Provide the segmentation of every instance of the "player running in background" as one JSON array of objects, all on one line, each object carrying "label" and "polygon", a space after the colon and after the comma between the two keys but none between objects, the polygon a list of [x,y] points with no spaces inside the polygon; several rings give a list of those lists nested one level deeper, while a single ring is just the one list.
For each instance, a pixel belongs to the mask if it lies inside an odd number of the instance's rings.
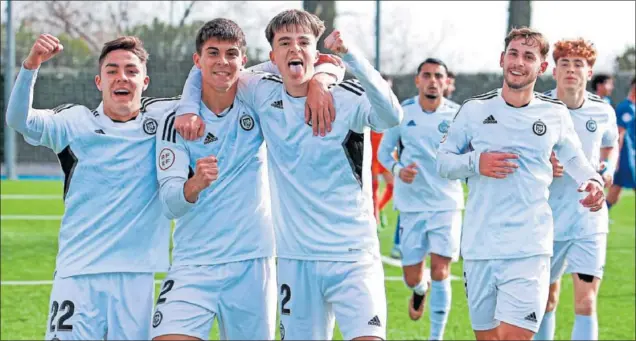
[{"label": "player running in background", "polygon": [[614,89],[614,80],[612,76],[604,73],[600,73],[595,75],[592,79],[591,83],[591,87],[595,94],[600,97],[609,104],[612,105],[611,99],[611,95]]},{"label": "player running in background", "polygon": [[[554,340],[555,320],[555,312],[560,292],[560,279],[564,273],[572,274],[576,317],[572,331],[572,340],[598,340],[598,325],[596,315],[596,299],[602,277],[605,261],[608,227],[608,214],[606,206],[596,212],[591,212],[580,205],[580,201],[585,195],[573,195],[573,190],[579,186],[569,174],[564,174],[562,167],[554,153],[551,157],[554,179],[550,187],[549,201],[554,221],[554,240],[553,253],[550,263],[550,288],[546,310],[539,332],[534,337],[538,340]],[[586,158],[594,168],[600,170],[601,160],[608,160],[604,180],[607,188],[611,183],[614,172],[618,150],[613,147],[617,144],[618,135],[615,116],[613,108],[599,97],[586,91],[587,81],[592,77],[592,69],[597,57],[597,51],[591,42],[580,39],[574,40],[561,40],[554,45],[552,53],[555,65],[553,75],[556,81],[556,88],[545,93],[549,97],[562,101],[569,109],[574,128],[581,142]]]},{"label": "player running in background", "polygon": [[64,50],[57,37],[43,33],[36,41],[23,64],[13,89],[7,111],[7,124],[23,135],[29,144],[48,147],[57,154],[64,174],[64,211],[59,234],[59,246],[47,320],[46,339],[73,340],[121,339],[134,340],[148,340],[154,293],[154,272],[167,272],[169,264],[170,221],[164,216],[158,194],[154,156],[158,122],[166,111],[177,106],[177,99],[153,99],[140,97],[149,83],[146,65],[148,55],[137,37],[122,37],[104,44],[99,59],[99,74],[95,78],[96,86],[102,94],[102,102],[94,111],[83,105],[64,105],[52,110],[32,109],[33,90],[39,66]]},{"label": "player running in background", "polygon": [[[383,210],[387,203],[392,199],[394,186],[394,179],[392,174],[385,168],[377,158],[377,153],[383,134],[372,130],[371,132],[372,158],[371,168],[372,176],[372,198],[374,206],[374,215],[382,230],[387,227],[388,223],[386,215]],[[378,195],[379,189],[379,180],[380,176],[384,179],[385,187],[383,194],[380,196]],[[392,79],[387,75],[382,75],[383,79],[386,80],[390,87],[392,87]]]},{"label": "player running in background", "polygon": [[636,130],[635,125],[636,117],[635,113],[636,91],[636,77],[632,79],[630,89],[627,96],[616,108],[616,117],[619,134],[619,147],[620,149],[618,167],[614,176],[614,182],[607,195],[607,203],[609,208],[618,202],[622,188],[636,190]]},{"label": "player running in background", "polygon": [[[273,339],[275,335],[276,305],[276,286],[274,256],[274,232],[271,220],[270,198],[267,181],[265,145],[259,115],[243,101],[246,84],[257,82],[265,75],[241,71],[247,61],[245,36],[240,27],[231,20],[219,18],[206,23],[197,33],[193,72],[201,78],[203,86],[198,95],[201,99],[199,115],[204,120],[202,138],[187,141],[175,131],[175,112],[165,116],[160,128],[161,135],[157,137],[157,163],[162,201],[171,217],[178,218],[175,229],[172,267],[164,281],[153,320],[153,335],[155,340],[182,339],[207,339],[214,320],[218,319],[222,339]],[[332,97],[328,91],[317,102],[326,105]],[[325,108],[311,108],[317,115]],[[254,68],[265,69],[269,62]],[[329,78],[324,89],[333,81]],[[270,70],[277,71],[271,64]]]},{"label": "player running in background", "polygon": [[455,73],[451,71],[448,71],[447,78],[447,85],[444,91],[443,96],[447,99],[451,99],[453,94],[454,93],[456,89],[455,85],[456,77]]},{"label": "player running in background", "polygon": [[[402,263],[405,282],[413,292],[408,309],[411,320],[418,320],[423,313],[426,294],[430,287],[430,340],[442,340],[451,305],[450,262],[458,259],[462,217],[461,209],[464,207],[462,186],[459,180],[450,180],[440,177],[436,169],[436,154],[441,139],[447,132],[451,122],[460,106],[442,96],[447,81],[446,66],[441,60],[429,58],[419,65],[415,79],[418,95],[403,102],[404,118],[400,125],[390,129],[384,134],[378,156],[380,162],[396,176],[394,206],[400,211],[400,224]],[[430,277],[424,273],[426,255],[431,256],[431,266]],[[395,160],[392,155],[397,146],[399,153],[399,160]]]},{"label": "player running in background", "polygon": [[585,157],[568,111],[564,104],[533,91],[538,76],[546,71],[549,46],[543,34],[528,28],[512,29],[505,39],[505,48],[500,57],[504,78],[503,87],[465,101],[456,116],[440,146],[437,158],[438,171],[444,177],[451,179],[466,179],[469,192],[462,231],[461,254],[464,259],[464,276],[471,322],[477,339],[501,339],[530,340],[539,327],[546,306],[549,288],[549,273],[553,239],[553,220],[548,201],[548,187],[552,181],[552,167],[549,156],[553,150],[577,185],[571,189],[572,196],[577,190],[589,193],[580,203],[585,207],[598,212],[604,203],[603,180]]}]

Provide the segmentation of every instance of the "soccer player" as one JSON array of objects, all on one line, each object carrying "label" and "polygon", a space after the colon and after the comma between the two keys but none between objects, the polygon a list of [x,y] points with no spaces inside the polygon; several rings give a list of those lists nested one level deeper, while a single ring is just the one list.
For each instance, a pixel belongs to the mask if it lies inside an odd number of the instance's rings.
[{"label": "soccer player", "polygon": [[443,96],[447,99],[451,99],[453,94],[454,93],[456,89],[455,84],[456,76],[454,72],[450,71],[448,71],[447,78],[447,85],[444,91]]},{"label": "soccer player", "polygon": [[195,41],[196,49],[193,59],[202,80],[200,115],[205,121],[203,139],[187,141],[175,132],[175,112],[164,116],[157,138],[157,164],[161,198],[169,217],[178,219],[175,229],[172,267],[163,283],[153,320],[152,334],[155,340],[192,339],[207,339],[214,320],[218,318],[222,339],[273,339],[275,335],[276,305],[276,285],[274,257],[274,232],[271,220],[269,189],[267,185],[266,152],[259,115],[238,96],[240,77],[245,84],[251,76],[256,82],[262,77],[241,72],[247,60],[245,36],[240,27],[231,20],[219,18],[208,22],[199,30]]},{"label": "soccer player", "polygon": [[[419,65],[415,79],[418,95],[403,102],[404,118],[400,125],[390,129],[385,133],[381,143],[378,158],[387,169],[391,169],[396,178],[395,207],[400,211],[400,224],[402,264],[406,284],[413,291],[408,308],[409,315],[412,320],[418,320],[423,313],[425,298],[430,286],[430,319],[431,325],[430,340],[442,340],[451,304],[450,262],[458,259],[462,216],[462,210],[464,205],[463,192],[460,180],[451,180],[440,177],[437,172],[435,163],[437,150],[441,139],[448,130],[451,121],[459,108],[457,104],[446,99],[442,95],[447,83],[447,67],[440,59],[428,58]],[[430,280],[424,273],[425,259],[428,254],[431,258]],[[397,146],[399,153],[399,161],[393,160],[392,153]]]},{"label": "soccer player", "polygon": [[[393,195],[394,183],[393,175],[381,164],[377,157],[377,153],[383,134],[380,132],[371,131],[372,159],[371,167],[372,177],[372,198],[374,206],[374,215],[383,230],[388,223],[386,216],[383,212],[383,210],[386,205],[391,199]],[[384,179],[385,185],[385,189],[381,197],[378,196],[379,186],[379,180],[380,176]],[[386,80],[390,87],[392,87],[392,79],[387,75],[381,75]]]},{"label": "soccer player", "polygon": [[[554,222],[554,238],[553,255],[550,262],[550,287],[546,311],[540,329],[535,338],[539,340],[554,340],[555,312],[560,292],[560,278],[565,273],[572,274],[575,304],[574,308],[576,316],[571,336],[573,340],[598,340],[598,325],[596,317],[596,298],[602,277],[605,261],[608,227],[608,214],[606,206],[596,212],[591,212],[583,208],[579,202],[583,195],[573,195],[573,190],[579,186],[573,177],[563,173],[563,167],[553,154],[551,158],[553,169],[554,179],[550,187],[549,203],[552,210]],[[568,107],[575,131],[580,139],[586,158],[594,168],[600,170],[600,160],[608,160],[604,163],[609,167],[616,164],[616,154],[614,148],[618,138],[618,132],[613,108],[601,98],[586,91],[586,85],[591,76],[597,53],[592,43],[582,39],[558,41],[554,46],[552,55],[555,65],[553,75],[556,81],[556,88],[545,93],[549,97],[560,100]],[[605,170],[605,184],[610,185],[614,167]]]},{"label": "soccer player", "polygon": [[33,90],[39,66],[63,51],[63,46],[56,37],[43,33],[35,42],[19,73],[10,98],[7,113],[7,124],[22,135],[29,144],[48,147],[57,154],[64,174],[64,211],[59,234],[59,246],[47,320],[46,339],[74,340],[121,339],[148,340],[154,293],[154,273],[168,271],[169,255],[170,221],[164,216],[158,194],[154,156],[158,122],[164,113],[179,104],[177,99],[153,99],[140,97],[149,83],[146,66],[148,55],[137,37],[121,37],[104,44],[99,59],[99,74],[95,78],[96,86],[102,94],[102,102],[94,111],[83,105],[70,104],[51,109],[32,109]]},{"label": "soccer player", "polygon": [[[440,146],[437,158],[438,172],[447,179],[466,179],[469,191],[463,225],[460,252],[464,260],[464,277],[472,326],[477,339],[501,339],[530,340],[539,327],[546,306],[549,287],[549,273],[553,239],[553,220],[548,201],[548,187],[552,181],[551,153],[553,149],[569,175],[574,179],[579,191],[589,192],[580,203],[594,212],[600,210],[604,202],[603,180],[585,157],[566,106],[561,102],[533,91],[537,78],[547,67],[548,42],[540,32],[525,27],[511,30],[505,39],[505,47],[500,57],[500,65],[503,70],[503,87],[464,101]],[[573,188],[570,195],[574,195],[577,189]]]},{"label": "soccer player", "polygon": [[614,178],[614,183],[610,188],[607,195],[607,203],[609,208],[618,202],[622,188],[636,190],[636,134],[635,121],[636,117],[635,113],[636,93],[636,77],[632,79],[630,89],[627,96],[616,108],[616,117],[619,134],[619,146],[620,150],[618,166]]},{"label": "soccer player", "polygon": [[600,97],[609,104],[612,105],[611,99],[611,95],[614,89],[614,80],[612,76],[603,73],[599,73],[593,77],[591,82],[591,86],[596,95]]},{"label": "soccer player", "polygon": [[314,73],[313,64],[317,57],[317,40],[324,31],[324,23],[316,16],[303,10],[286,10],[275,16],[266,27],[266,36],[272,47],[270,58],[280,71],[282,78],[266,76],[258,83],[257,90],[245,99],[254,108],[259,108],[260,122],[268,149],[268,166],[278,261],[278,277],[281,321],[280,336],[287,339],[331,339],[336,318],[345,339],[384,339],[386,334],[386,301],[382,266],[371,198],[370,145],[368,129],[384,130],[399,124],[402,116],[401,107],[385,80],[359,53],[345,45],[338,31],[334,31],[325,41],[325,46],[341,55],[349,70],[359,81],[345,81],[332,89],[337,116],[330,134],[323,138],[313,138],[311,129],[303,118],[307,83]]}]

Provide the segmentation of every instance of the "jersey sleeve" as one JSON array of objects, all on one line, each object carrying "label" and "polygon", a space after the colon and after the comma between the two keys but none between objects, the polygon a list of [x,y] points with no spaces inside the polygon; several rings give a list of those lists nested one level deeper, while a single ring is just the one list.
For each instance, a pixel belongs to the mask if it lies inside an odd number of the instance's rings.
[{"label": "jersey sleeve", "polygon": [[36,146],[44,146],[52,149],[55,153],[59,153],[69,144],[72,139],[72,127],[73,117],[77,111],[89,111],[85,107],[69,104],[61,105],[53,109],[32,109],[33,95],[33,90],[37,75],[38,70],[29,70],[22,67],[18,75],[11,93],[7,109],[6,117],[7,125],[23,135],[24,139],[30,144]]},{"label": "jersey sleeve", "polygon": [[579,185],[588,180],[592,179],[597,181],[602,184],[604,183],[600,175],[596,172],[587,159],[584,154],[580,140],[574,128],[573,122],[569,113],[565,107],[559,107],[560,113],[561,125],[560,134],[556,144],[555,143],[554,151],[557,157],[564,166],[564,171],[574,179]]},{"label": "jersey sleeve", "polygon": [[194,204],[187,201],[184,195],[184,184],[188,180],[190,172],[190,158],[188,149],[184,141],[174,128],[174,121],[177,113],[173,112],[164,116],[159,126],[158,132],[156,135],[156,162],[157,176],[160,187],[160,197],[164,210],[165,215],[170,219],[174,219],[183,216]]},{"label": "jersey sleeve", "polygon": [[444,136],[439,146],[437,154],[437,170],[441,177],[453,180],[467,178],[479,174],[479,159],[480,155],[479,151],[472,150],[470,143],[472,139],[472,134],[470,122],[472,107],[471,103],[465,103],[459,110],[456,115],[453,122]]},{"label": "jersey sleeve", "polygon": [[400,126],[395,127],[391,128],[384,132],[377,152],[377,158],[380,163],[387,169],[393,173],[395,165],[399,163],[399,161],[394,160],[393,153],[397,146],[400,136]]},{"label": "jersey sleeve", "polygon": [[612,108],[609,106],[607,113],[608,113],[608,124],[607,128],[604,132],[601,143],[601,147],[614,147],[618,144],[618,139],[619,133],[618,135],[617,118],[614,114]]},{"label": "jersey sleeve", "polygon": [[358,79],[342,82],[340,86],[361,96],[358,107],[352,116],[351,123],[351,129],[359,133],[363,131],[364,127],[369,127],[376,131],[383,131],[392,127],[399,125],[403,116],[403,109],[388,83],[384,80],[379,72],[373,68],[369,62],[355,49],[351,48],[348,53],[343,56],[343,60],[347,66],[347,69]]}]

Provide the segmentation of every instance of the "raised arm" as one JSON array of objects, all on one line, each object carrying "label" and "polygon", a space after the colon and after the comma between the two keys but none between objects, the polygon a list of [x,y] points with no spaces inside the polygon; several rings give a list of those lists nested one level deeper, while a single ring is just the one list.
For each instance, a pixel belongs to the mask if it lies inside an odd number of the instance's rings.
[{"label": "raised arm", "polygon": [[23,135],[26,141],[34,145],[43,145],[52,149],[57,153],[61,151],[69,142],[69,121],[67,116],[55,114],[72,106],[65,105],[49,110],[38,110],[32,108],[33,96],[33,90],[39,68],[42,63],[52,58],[64,49],[56,37],[43,33],[35,42],[28,56],[22,66],[12,90],[8,104],[6,116],[7,125]]},{"label": "raised arm", "polygon": [[383,79],[381,75],[356,49],[345,44],[343,38],[338,30],[334,30],[325,40],[325,47],[338,54],[342,57],[349,71],[356,77],[364,91],[365,96],[368,102],[368,117],[361,115],[360,120],[366,120],[367,125],[378,132],[399,125],[403,116],[403,110],[397,98],[391,89],[390,85]]}]

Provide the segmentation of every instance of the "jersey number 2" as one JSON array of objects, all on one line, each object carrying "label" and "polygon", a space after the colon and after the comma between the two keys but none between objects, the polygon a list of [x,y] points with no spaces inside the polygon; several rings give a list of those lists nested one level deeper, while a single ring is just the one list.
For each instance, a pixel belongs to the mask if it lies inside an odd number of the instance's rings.
[{"label": "jersey number 2", "polygon": [[60,304],[56,301],[53,302],[51,308],[50,331],[55,333],[56,326],[53,322],[58,312],[63,310],[67,311],[57,320],[57,331],[72,331],[74,327],[70,324],[65,324],[66,321],[73,316],[74,312],[74,304],[72,301],[66,300]]},{"label": "jersey number 2", "polygon": [[290,301],[291,297],[291,288],[286,284],[282,284],[280,293],[284,296],[281,302],[281,314],[286,315],[290,315],[291,313],[291,309],[287,308],[285,308],[285,305]]}]

